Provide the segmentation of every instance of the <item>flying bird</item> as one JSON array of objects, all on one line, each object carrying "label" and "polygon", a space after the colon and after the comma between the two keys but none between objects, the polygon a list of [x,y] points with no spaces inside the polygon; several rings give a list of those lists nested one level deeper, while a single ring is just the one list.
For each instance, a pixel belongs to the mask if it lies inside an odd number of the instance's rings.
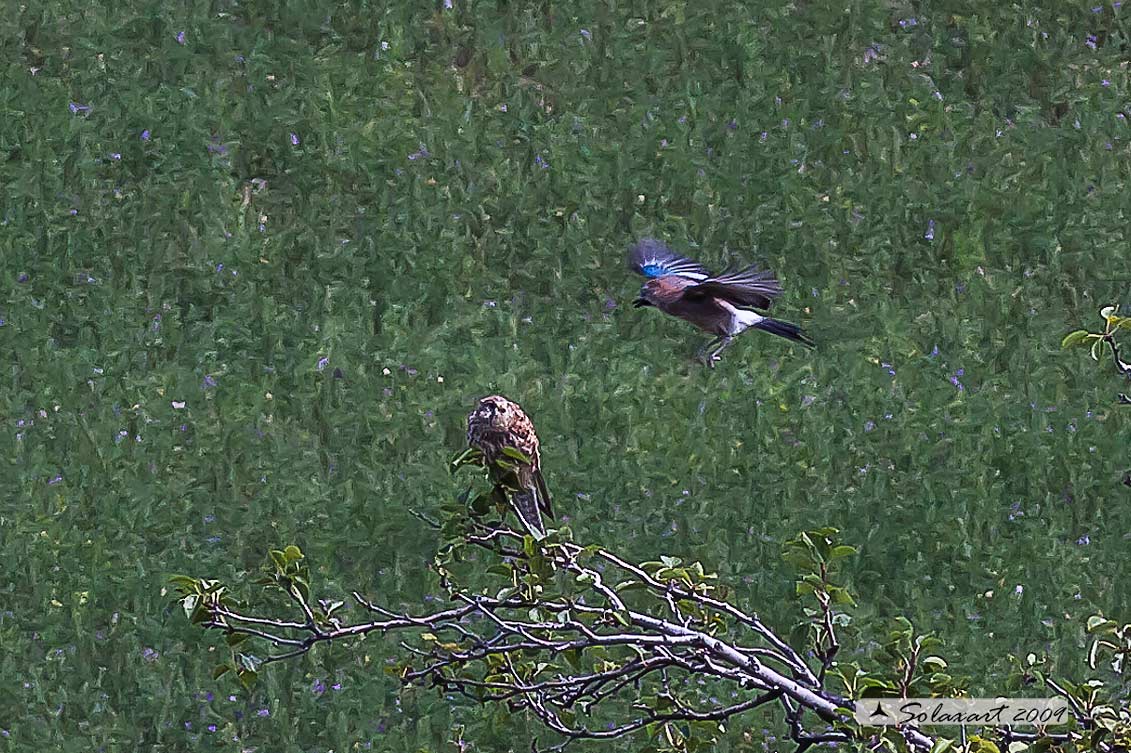
[{"label": "flying bird", "polygon": [[739,333],[753,327],[811,347],[816,345],[797,325],[763,315],[754,309],[767,310],[784,289],[770,270],[759,271],[755,265],[736,271],[713,276],[701,264],[678,254],[661,241],[645,237],[629,250],[628,263],[631,269],[648,278],[633,305],[637,307],[652,306],[668,314],[684,319],[704,331],[717,336],[699,351],[699,357],[712,368],[722,352]]},{"label": "flying bird", "polygon": [[467,436],[469,447],[480,452],[490,479],[503,491],[510,505],[526,529],[539,541],[547,535],[543,515],[552,518],[551,500],[540,466],[540,445],[532,422],[519,405],[499,395],[492,395],[481,399],[469,415]]}]

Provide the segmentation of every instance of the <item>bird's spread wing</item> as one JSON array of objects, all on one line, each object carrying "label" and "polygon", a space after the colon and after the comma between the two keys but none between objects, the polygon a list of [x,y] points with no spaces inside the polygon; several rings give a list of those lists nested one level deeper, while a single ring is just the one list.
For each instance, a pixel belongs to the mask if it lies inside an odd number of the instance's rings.
[{"label": "bird's spread wing", "polygon": [[643,276],[653,278],[674,275],[697,281],[708,280],[709,274],[702,265],[678,254],[663,242],[655,239],[645,238],[637,242],[629,251],[628,262],[630,268]]},{"label": "bird's spread wing", "polygon": [[742,270],[708,278],[684,290],[684,297],[689,299],[708,297],[720,298],[736,305],[767,309],[774,299],[783,292],[783,288],[772,272],[768,270],[759,271],[755,265]]}]

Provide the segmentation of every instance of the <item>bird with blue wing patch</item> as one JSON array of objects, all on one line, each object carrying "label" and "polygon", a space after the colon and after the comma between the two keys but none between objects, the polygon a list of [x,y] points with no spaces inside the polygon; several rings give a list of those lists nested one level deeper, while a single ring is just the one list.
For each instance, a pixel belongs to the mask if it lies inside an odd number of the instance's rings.
[{"label": "bird with blue wing patch", "polygon": [[656,278],[673,275],[692,280],[704,280],[709,276],[705,268],[697,262],[679,255],[661,241],[649,238],[641,239],[629,252],[629,267],[645,277]]},{"label": "bird with blue wing patch", "polygon": [[796,325],[761,314],[754,309],[767,310],[784,289],[771,271],[758,269],[755,265],[713,276],[699,263],[678,254],[663,242],[645,237],[630,248],[628,258],[629,268],[647,278],[633,304],[637,307],[650,306],[688,321],[700,329],[717,336],[700,351],[699,357],[713,368],[721,353],[737,335],[751,327],[812,347],[816,344]]}]

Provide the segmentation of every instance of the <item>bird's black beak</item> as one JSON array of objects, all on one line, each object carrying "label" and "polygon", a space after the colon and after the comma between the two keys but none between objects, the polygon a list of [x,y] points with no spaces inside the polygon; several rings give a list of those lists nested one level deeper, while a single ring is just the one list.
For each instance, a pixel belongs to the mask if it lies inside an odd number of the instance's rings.
[{"label": "bird's black beak", "polygon": [[633,301],[632,305],[636,308],[652,306],[652,304],[642,297],[638,297]]}]

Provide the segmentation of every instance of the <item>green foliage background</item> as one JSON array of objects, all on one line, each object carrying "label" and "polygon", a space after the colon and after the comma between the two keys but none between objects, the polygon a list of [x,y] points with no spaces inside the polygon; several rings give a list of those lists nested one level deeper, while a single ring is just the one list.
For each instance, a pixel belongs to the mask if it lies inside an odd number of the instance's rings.
[{"label": "green foliage background", "polygon": [[[582,542],[601,541],[640,559],[662,552],[705,562],[783,632],[800,617],[781,544],[800,529],[833,524],[862,551],[844,569],[856,596],[861,661],[896,614],[946,638],[951,667],[988,694],[999,690],[1010,652],[1049,651],[1054,671],[1081,677],[1086,614],[1129,615],[1127,417],[1112,406],[1116,383],[1081,352],[1058,353],[1060,339],[1127,295],[1128,9],[1083,4],[602,2],[309,3],[297,1],[97,4],[55,1],[10,6],[0,18],[0,349],[4,364],[0,386],[0,750],[449,750],[461,724],[474,750],[528,749],[527,721],[420,691],[403,696],[381,670],[397,646],[374,639],[362,650],[331,649],[268,673],[250,695],[208,677],[215,657],[160,590],[171,571],[242,581],[271,545],[299,543],[327,591],[355,587],[384,602],[421,610],[438,592],[426,569],[436,543],[407,510],[433,510],[456,490],[445,469],[475,398],[498,390],[519,401],[536,420],[556,506]],[[777,315],[803,323],[822,345],[813,354],[759,332],[744,336],[713,372],[690,361],[702,339],[685,324],[628,306],[639,283],[624,270],[624,247],[643,233],[664,238],[715,267],[757,260],[777,270],[787,289]],[[733,728],[719,750],[775,749],[755,714]]]}]

